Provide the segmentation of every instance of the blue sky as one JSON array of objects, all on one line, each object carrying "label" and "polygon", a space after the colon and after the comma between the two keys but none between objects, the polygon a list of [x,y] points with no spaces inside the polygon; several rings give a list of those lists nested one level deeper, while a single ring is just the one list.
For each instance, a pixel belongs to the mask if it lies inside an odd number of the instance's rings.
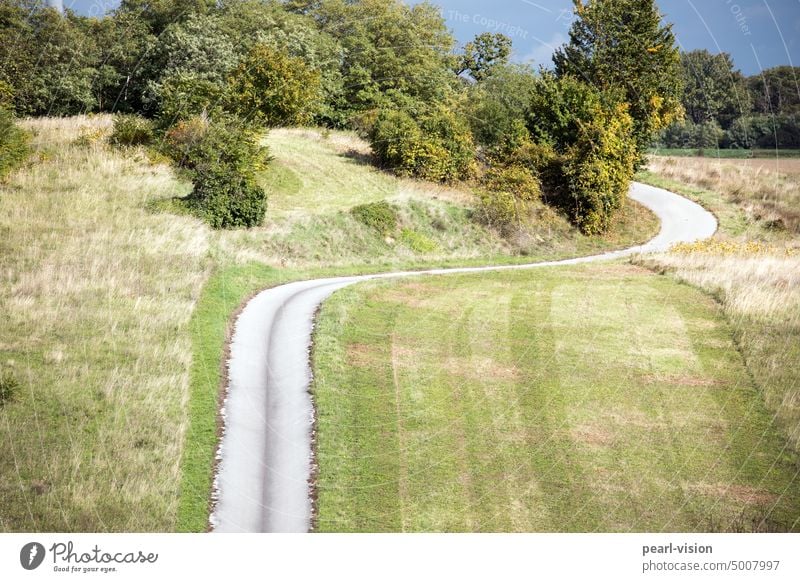
[{"label": "blue sky", "polygon": [[[755,74],[764,69],[783,64],[800,65],[800,0],[658,0],[658,4],[669,22],[673,23],[678,43],[683,50],[705,48],[713,52],[730,52],[737,66],[747,75]],[[440,0],[432,2],[442,8],[443,17],[462,44],[483,31],[503,32],[514,40],[515,59],[521,61],[532,60],[537,64],[548,64],[553,50],[568,39],[569,24],[572,18],[572,0]],[[63,0],[63,5],[84,14],[100,14],[117,4],[119,0]]]}]

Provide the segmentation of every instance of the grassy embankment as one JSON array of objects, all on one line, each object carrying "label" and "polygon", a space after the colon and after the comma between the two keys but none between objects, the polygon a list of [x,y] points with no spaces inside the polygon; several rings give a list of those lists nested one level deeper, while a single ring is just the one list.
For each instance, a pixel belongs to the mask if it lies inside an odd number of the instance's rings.
[{"label": "grassy embankment", "polygon": [[[143,150],[117,151],[104,144],[111,119],[100,117],[27,121],[24,125],[35,134],[34,154],[26,166],[0,184],[0,310],[4,319],[0,331],[0,376],[14,378],[19,387],[13,400],[0,404],[0,425],[6,445],[0,450],[0,531],[138,531],[203,530],[206,524],[211,466],[216,438],[216,410],[224,345],[234,311],[248,295],[269,285],[312,276],[437,265],[519,261],[591,253],[644,241],[658,228],[652,215],[633,205],[616,231],[602,240],[578,236],[563,219],[543,209],[527,240],[509,243],[470,220],[471,197],[465,192],[392,178],[363,164],[364,144],[347,134],[280,130],[269,136],[276,165],[264,178],[274,191],[265,227],[248,231],[213,232],[195,218],[151,211],[159,201],[187,194],[190,187],[165,166],[150,162]],[[397,204],[401,222],[396,236],[388,239],[361,224],[347,211],[353,205],[387,198]],[[421,235],[403,240],[403,228]]]},{"label": "grassy embankment", "polygon": [[690,531],[783,530],[800,528],[800,486],[797,456],[788,449],[733,343],[731,330],[714,301],[702,293],[636,266],[616,264],[518,272],[366,283],[337,292],[323,307],[316,334],[314,391],[318,409],[318,530],[325,531]]}]

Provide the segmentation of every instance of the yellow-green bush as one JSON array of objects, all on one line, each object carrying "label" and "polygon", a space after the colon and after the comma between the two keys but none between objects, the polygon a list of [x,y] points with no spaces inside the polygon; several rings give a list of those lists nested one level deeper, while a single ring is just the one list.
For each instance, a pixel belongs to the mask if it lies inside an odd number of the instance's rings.
[{"label": "yellow-green bush", "polygon": [[245,119],[252,120],[270,127],[285,125],[302,124],[310,121],[321,105],[321,76],[319,71],[312,68],[301,58],[290,56],[286,53],[267,44],[255,44],[230,76],[228,91],[230,109]]},{"label": "yellow-green bush", "polygon": [[481,190],[478,195],[480,204],[478,214],[479,218],[485,223],[506,233],[515,227],[520,227],[527,219],[530,213],[531,203],[539,200],[541,196],[541,188],[539,180],[529,166],[518,164],[514,164],[507,166],[496,166],[489,169],[486,174],[483,181],[485,189]]},{"label": "yellow-green bush", "polygon": [[532,98],[528,114],[528,127],[535,145],[522,144],[512,155],[527,160],[523,162],[535,168],[545,187],[543,199],[565,211],[573,222],[586,234],[598,234],[608,229],[615,213],[623,205],[638,157],[633,120],[628,112],[628,106],[614,93],[602,93],[597,89],[571,77],[557,78],[545,72],[541,77]]},{"label": "yellow-green bush", "polygon": [[109,142],[115,145],[122,146],[131,146],[146,145],[150,144],[154,136],[153,123],[149,120],[136,115],[117,115],[114,120],[113,130],[109,138]]},{"label": "yellow-green bush", "polygon": [[612,109],[598,108],[593,117],[580,123],[576,142],[567,148],[563,169],[569,200],[569,208],[572,219],[585,234],[600,234],[608,229],[615,212],[623,206],[633,174],[638,154],[635,141],[632,136],[633,120],[628,114],[626,105],[620,104]]},{"label": "yellow-green bush", "polygon": [[364,204],[353,207],[350,212],[355,219],[365,225],[377,231],[383,235],[388,234],[396,230],[398,223],[398,216],[397,209],[392,205],[385,201]]},{"label": "yellow-green bush", "polygon": [[470,177],[474,171],[475,148],[470,131],[465,122],[448,109],[440,108],[422,115],[417,122],[406,110],[381,110],[369,134],[374,154],[380,163],[401,175],[412,176],[439,182],[449,182]]}]

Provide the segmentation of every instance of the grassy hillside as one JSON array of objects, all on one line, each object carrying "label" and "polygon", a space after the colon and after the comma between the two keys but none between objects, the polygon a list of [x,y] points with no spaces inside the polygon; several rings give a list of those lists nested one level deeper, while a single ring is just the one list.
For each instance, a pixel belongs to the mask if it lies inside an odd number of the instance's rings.
[{"label": "grassy hillside", "polygon": [[[225,341],[234,312],[250,294],[264,287],[315,275],[374,271],[418,266],[510,262],[594,252],[647,239],[658,227],[651,215],[633,204],[616,230],[602,240],[579,236],[558,215],[544,214],[527,241],[508,242],[470,220],[470,192],[396,179],[371,168],[349,150],[363,151],[363,144],[348,134],[285,130],[269,136],[276,163],[264,179],[276,183],[266,226],[248,231],[214,232],[192,217],[153,210],[172,198],[186,195],[191,187],[139,149],[115,150],[104,143],[112,122],[109,116],[27,120],[25,127],[35,134],[31,160],[0,185],[0,366],[0,425],[6,445],[0,449],[0,531],[163,531],[204,529],[216,432],[216,411]],[[401,223],[390,238],[368,228],[351,216],[350,206],[385,199],[397,205]]]},{"label": "grassy hillside", "polygon": [[25,125],[35,131],[35,153],[27,168],[13,174],[0,190],[0,371],[19,383],[17,397],[0,408],[0,424],[4,444],[0,451],[0,530],[160,531],[172,529],[178,502],[179,463],[187,422],[186,407],[192,351],[187,327],[211,267],[207,259],[212,240],[209,229],[189,218],[149,213],[144,207],[151,198],[185,193],[166,167],[148,165],[140,155],[123,156],[87,139],[76,142],[82,133],[106,131],[109,118],[36,120]]},{"label": "grassy hillside", "polygon": [[729,325],[711,297],[642,269],[621,264],[370,283],[340,291],[323,307],[316,332],[314,393],[318,408],[318,530],[325,531],[701,531],[797,530],[800,526],[800,482],[797,478],[798,456],[790,452],[734,344]]}]

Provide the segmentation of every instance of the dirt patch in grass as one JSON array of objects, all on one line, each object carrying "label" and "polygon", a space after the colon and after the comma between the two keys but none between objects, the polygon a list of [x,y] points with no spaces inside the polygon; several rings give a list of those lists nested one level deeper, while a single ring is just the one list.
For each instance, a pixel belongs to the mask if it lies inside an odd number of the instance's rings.
[{"label": "dirt patch in grass", "polygon": [[599,447],[607,447],[613,444],[615,440],[613,433],[608,428],[601,425],[593,424],[588,424],[575,427],[570,431],[571,438],[579,443]]},{"label": "dirt patch in grass", "polygon": [[680,386],[693,387],[713,387],[711,386],[721,387],[726,384],[718,379],[708,377],[689,375],[674,375],[654,374],[644,376],[643,379],[646,384],[672,384]]},{"label": "dirt patch in grass", "polygon": [[778,496],[765,490],[749,486],[718,483],[689,483],[684,486],[686,490],[704,495],[731,500],[738,503],[753,505],[773,504],[778,498]]}]

